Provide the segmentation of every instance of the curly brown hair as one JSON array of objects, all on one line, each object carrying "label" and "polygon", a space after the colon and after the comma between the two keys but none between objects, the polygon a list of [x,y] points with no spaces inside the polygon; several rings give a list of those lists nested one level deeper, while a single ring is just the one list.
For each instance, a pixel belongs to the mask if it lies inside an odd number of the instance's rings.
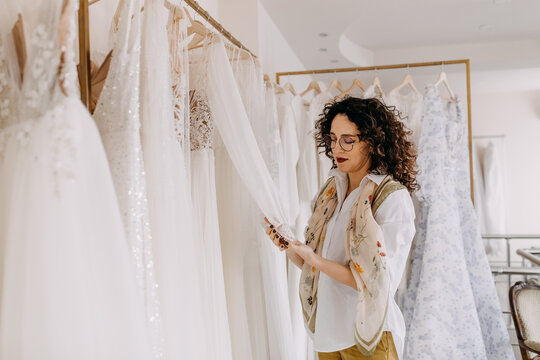
[{"label": "curly brown hair", "polygon": [[336,167],[332,154],[331,148],[325,140],[329,136],[332,122],[336,115],[341,114],[347,116],[349,120],[356,125],[360,133],[359,138],[367,143],[371,154],[371,172],[378,174],[389,174],[397,181],[404,185],[411,193],[419,188],[416,180],[416,160],[417,154],[413,143],[408,140],[411,132],[403,125],[401,113],[394,106],[387,106],[375,98],[362,99],[353,97],[346,97],[334,101],[327,104],[316,123],[316,132],[315,136],[317,147],[323,149],[324,153],[333,161],[333,167]]}]

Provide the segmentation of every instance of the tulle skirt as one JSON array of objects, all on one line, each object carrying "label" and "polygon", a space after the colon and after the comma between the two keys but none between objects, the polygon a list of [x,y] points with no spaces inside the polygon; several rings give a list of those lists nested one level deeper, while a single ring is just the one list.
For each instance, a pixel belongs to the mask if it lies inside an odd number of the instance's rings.
[{"label": "tulle skirt", "polygon": [[142,296],[135,282],[134,267],[126,240],[109,169],[101,141],[93,121],[78,99],[67,99],[58,104],[39,119],[26,121],[6,128],[0,134],[0,263],[1,267],[0,298],[0,359],[151,359],[148,333]]}]

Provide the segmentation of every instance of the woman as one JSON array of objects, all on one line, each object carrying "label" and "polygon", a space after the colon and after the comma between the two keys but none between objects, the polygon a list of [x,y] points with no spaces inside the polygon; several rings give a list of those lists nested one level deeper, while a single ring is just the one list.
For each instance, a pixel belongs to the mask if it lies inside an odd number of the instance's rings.
[{"label": "woman", "polygon": [[401,357],[405,332],[404,318],[393,298],[400,282],[414,233],[414,209],[409,193],[417,189],[415,163],[416,155],[412,144],[407,138],[409,134],[395,109],[387,107],[378,100],[350,97],[327,104],[316,125],[316,142],[334,163],[328,180],[315,199],[312,216],[306,229],[306,242],[290,241],[282,237],[271,223],[266,232],[278,247],[301,269],[300,294],[306,328],[312,337],[314,348],[320,359],[397,359]]}]

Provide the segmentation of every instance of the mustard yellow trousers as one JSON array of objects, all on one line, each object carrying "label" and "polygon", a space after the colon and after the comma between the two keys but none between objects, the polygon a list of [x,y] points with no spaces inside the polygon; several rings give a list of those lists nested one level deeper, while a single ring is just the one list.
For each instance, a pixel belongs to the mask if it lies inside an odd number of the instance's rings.
[{"label": "mustard yellow trousers", "polygon": [[380,342],[378,344],[374,353],[371,357],[367,357],[361,354],[359,350],[354,346],[343,350],[332,352],[318,352],[318,360],[398,360],[397,352],[393,340],[391,332],[385,331],[382,335]]}]

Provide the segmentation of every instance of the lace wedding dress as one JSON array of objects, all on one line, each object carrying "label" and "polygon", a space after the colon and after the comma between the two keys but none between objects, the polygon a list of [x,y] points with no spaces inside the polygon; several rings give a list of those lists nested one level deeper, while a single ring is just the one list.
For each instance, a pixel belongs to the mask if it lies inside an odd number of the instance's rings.
[{"label": "lace wedding dress", "polygon": [[[208,103],[197,102],[208,106],[206,113],[211,113],[213,122],[201,120],[199,124],[207,129],[199,139],[208,143],[210,131],[216,130],[219,135],[219,140],[227,151],[228,156],[245,187],[245,192],[251,196],[259,209],[282,233],[290,239],[294,239],[294,235],[287,223],[279,195],[260,152],[235,80],[223,42],[218,36],[210,35],[202,51],[202,60],[198,63],[204,66],[198,70],[199,77],[191,77],[193,85],[203,89]],[[242,234],[242,223],[228,223],[226,215],[221,211],[219,221],[221,232],[230,233],[226,226],[234,227],[238,236]],[[239,348],[233,344],[234,359],[241,359],[245,356],[250,356],[251,348]],[[275,281],[273,273],[265,271],[263,275],[263,283]],[[235,251],[242,252],[244,248],[235,248],[233,244],[227,244],[227,248],[222,251]],[[219,186],[225,185],[223,181],[229,181],[232,177],[223,179],[219,177]],[[264,222],[260,219],[261,226],[260,231],[264,231]],[[220,196],[218,201],[223,201],[224,197]],[[285,333],[282,338],[290,338]],[[207,192],[205,196],[215,195]],[[224,169],[232,169],[229,165]],[[238,299],[246,298],[239,295]],[[189,69],[193,75],[194,69]],[[194,123],[192,109],[192,124]],[[269,296],[265,289],[265,296]],[[192,135],[192,148],[194,138]],[[193,174],[193,184],[195,179]]]},{"label": "lace wedding dress", "polygon": [[208,101],[208,84],[206,71],[208,59],[208,49],[206,45],[190,54],[189,77],[191,166],[191,173],[194,231],[195,241],[200,242],[203,248],[201,262],[203,266],[205,301],[207,313],[205,320],[207,325],[212,325],[208,329],[208,338],[213,339],[211,343],[207,345],[210,351],[209,359],[233,359],[225,287],[216,192],[214,141],[215,133],[214,115],[210,108]]},{"label": "lace wedding dress", "polygon": [[32,3],[40,10],[29,32],[28,55],[20,94],[13,72],[9,73],[4,61],[15,56],[14,48],[4,46],[7,37],[4,32],[0,41],[0,90],[2,125],[0,132],[0,236],[2,280],[0,284],[0,360],[36,359],[152,359],[142,299],[135,280],[133,261],[124,234],[121,217],[103,147],[93,120],[80,102],[76,89],[77,74],[74,63],[75,23],[78,1],[49,0]]}]

